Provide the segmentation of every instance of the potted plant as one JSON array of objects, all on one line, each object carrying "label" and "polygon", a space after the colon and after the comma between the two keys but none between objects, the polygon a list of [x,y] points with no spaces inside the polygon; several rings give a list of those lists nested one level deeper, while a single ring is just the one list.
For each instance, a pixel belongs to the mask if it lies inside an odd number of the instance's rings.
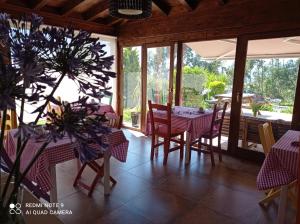
[{"label": "potted plant", "polygon": [[[78,142],[78,153],[81,160],[88,160],[94,158],[93,150],[89,150],[89,145],[91,141],[106,147],[98,133],[106,133],[110,131],[103,126],[104,117],[100,115],[88,117],[96,108],[87,103],[89,97],[96,97],[100,92],[104,95],[109,94],[106,85],[111,78],[115,77],[115,73],[110,71],[114,59],[113,56],[106,56],[105,47],[97,38],[92,38],[90,33],[83,31],[76,32],[73,28],[65,28],[49,27],[41,28],[42,18],[36,15],[24,16],[20,19],[12,19],[6,14],[0,14],[0,40],[1,44],[0,59],[0,109],[3,113],[1,125],[0,146],[0,156],[4,151],[4,132],[7,110],[16,110],[16,99],[20,102],[20,112],[18,116],[18,130],[16,136],[17,140],[16,155],[5,182],[0,184],[0,223],[17,223],[21,222],[20,216],[8,213],[10,204],[18,202],[20,198],[18,193],[22,182],[31,168],[50,142],[68,136]],[[71,78],[79,87],[78,92],[86,96],[73,103],[61,103],[54,98],[54,94],[64,78]],[[42,139],[43,143],[26,167],[20,171],[20,159],[29,139]],[[36,110],[31,113],[37,114],[35,121],[31,123],[24,123],[24,116],[26,112],[24,108],[26,104],[38,105]],[[49,102],[62,107],[62,114],[58,115],[55,111],[46,112],[45,108]],[[44,126],[45,131],[39,132],[36,125],[41,117],[48,117],[51,121]],[[76,108],[72,105],[76,104]]]},{"label": "potted plant", "polygon": [[131,109],[131,115],[132,127],[139,127],[140,111],[140,107],[138,106]]},{"label": "potted plant", "polygon": [[263,107],[264,103],[254,101],[251,103],[251,107],[253,114],[254,118],[255,116],[256,118],[259,113],[260,115],[260,111]]},{"label": "potted plant", "polygon": [[140,106],[141,100],[140,96],[141,84],[141,80],[138,80],[137,84],[136,85],[134,90],[133,91],[133,101],[138,105],[130,109],[131,113],[130,113],[131,115],[132,127],[139,127],[140,110]]}]

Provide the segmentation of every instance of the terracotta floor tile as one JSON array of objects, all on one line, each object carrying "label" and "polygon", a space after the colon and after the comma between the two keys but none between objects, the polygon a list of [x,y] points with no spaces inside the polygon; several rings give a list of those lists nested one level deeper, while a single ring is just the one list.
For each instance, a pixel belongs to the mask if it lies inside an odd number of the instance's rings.
[{"label": "terracotta floor tile", "polygon": [[121,208],[117,209],[116,210],[101,218],[96,220],[92,223],[99,224],[127,224],[125,223],[132,224],[151,224],[152,222],[141,215],[138,214],[131,209],[126,206],[122,206]]},{"label": "terracotta floor tile", "polygon": [[179,217],[175,220],[174,220],[173,224],[239,224],[239,222],[221,214],[214,211],[202,205],[198,205],[192,209],[185,214]]},{"label": "terracotta floor tile", "polygon": [[157,190],[153,189],[142,194],[142,195],[126,204],[131,208],[135,210],[138,213],[150,220],[154,223],[172,223],[176,219],[190,210],[197,204],[191,201],[175,195],[167,191]]},{"label": "terracotta floor tile", "polygon": [[[108,197],[104,197],[102,182],[97,185],[91,199],[87,195],[87,191],[80,188],[73,188],[73,182],[77,172],[77,164],[76,160],[57,165],[58,201],[64,203],[65,208],[73,210],[73,215],[59,216],[65,224],[92,224],[96,223],[123,224],[149,224],[154,223],[181,224],[272,224],[276,223],[278,199],[267,208],[262,208],[257,203],[265,194],[256,190],[256,176],[260,169],[259,165],[224,155],[223,162],[219,162],[216,155],[216,166],[212,168],[210,157],[193,151],[190,165],[186,166],[184,160],[179,160],[179,151],[170,152],[167,165],[163,167],[163,149],[159,150],[158,157],[150,162],[150,138],[125,130],[126,136],[130,142],[127,163],[122,163],[113,158],[111,160],[111,175],[118,181]],[[88,169],[83,174],[83,180],[89,183],[95,174],[92,170]],[[295,216],[295,210],[289,207],[288,212],[287,223],[292,223]]]}]

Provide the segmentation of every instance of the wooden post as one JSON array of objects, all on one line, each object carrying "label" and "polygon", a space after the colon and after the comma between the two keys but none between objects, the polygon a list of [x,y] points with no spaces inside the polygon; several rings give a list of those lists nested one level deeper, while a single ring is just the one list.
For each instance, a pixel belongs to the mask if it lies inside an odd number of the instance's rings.
[{"label": "wooden post", "polygon": [[234,75],[232,95],[232,100],[230,120],[229,136],[228,149],[229,152],[234,153],[238,146],[239,135],[240,121],[241,108],[243,88],[244,81],[244,77],[246,62],[247,55],[248,39],[242,36],[237,38],[236,53]]},{"label": "wooden post", "polygon": [[141,94],[142,92],[141,99],[141,122],[141,129],[145,134],[146,128],[146,122],[147,104],[147,47],[146,45],[142,45],[142,66],[141,68],[142,72],[141,83],[142,81],[141,90]]},{"label": "wooden post", "polygon": [[173,85],[174,69],[174,54],[175,56],[174,48],[174,44],[175,43],[171,44],[170,49],[170,64],[169,81],[169,90],[168,103],[173,104],[173,90],[174,92]]},{"label": "wooden post", "polygon": [[123,50],[122,45],[121,47],[118,40],[117,47],[117,90],[116,95],[117,93],[117,104],[116,111],[119,115],[123,114],[123,95],[124,87],[123,89],[124,81],[123,62]]},{"label": "wooden post", "polygon": [[298,76],[296,90],[294,102],[293,116],[292,119],[292,129],[295,130],[300,130],[300,65],[299,63]]},{"label": "wooden post", "polygon": [[178,42],[177,47],[177,57],[176,74],[176,79],[175,96],[175,105],[177,106],[181,104],[181,95],[182,77],[182,73],[183,55],[183,46],[182,42]]}]

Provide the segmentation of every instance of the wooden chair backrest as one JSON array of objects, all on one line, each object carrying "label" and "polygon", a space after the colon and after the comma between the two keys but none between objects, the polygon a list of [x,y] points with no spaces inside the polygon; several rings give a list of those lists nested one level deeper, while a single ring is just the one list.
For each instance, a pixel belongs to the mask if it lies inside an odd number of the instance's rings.
[{"label": "wooden chair backrest", "polygon": [[[6,121],[6,123],[4,131],[5,134],[3,135],[6,137],[9,130],[17,128],[17,116],[16,111],[12,110],[7,110]],[[1,111],[0,118],[0,126],[1,128],[1,123],[3,114]]]},{"label": "wooden chair backrest", "polygon": [[105,118],[109,121],[107,121],[107,125],[112,128],[114,128],[121,129],[122,125],[123,117],[122,115],[116,115],[113,117],[107,117]]},{"label": "wooden chair backrest", "polygon": [[[152,134],[155,134],[156,127],[159,125],[163,125],[167,127],[167,134],[170,135],[171,135],[171,106],[169,102],[167,105],[153,104],[149,99],[148,103],[149,111],[150,115],[151,125]],[[159,110],[162,115],[160,116],[156,116],[153,110],[154,109]]]},{"label": "wooden chair backrest", "polygon": [[211,135],[217,128],[217,130],[220,136],[221,135],[222,129],[222,127],[226,110],[228,103],[229,102],[225,102],[223,106],[224,107],[219,107],[216,103],[214,106],[213,115],[210,130]]},{"label": "wooden chair backrest", "polygon": [[262,144],[265,155],[266,155],[270,152],[271,148],[275,143],[275,141],[273,133],[272,126],[270,122],[265,122],[267,123],[261,124],[258,126],[260,139]]},{"label": "wooden chair backrest", "polygon": [[[55,111],[57,115],[61,115],[62,113],[62,107],[58,105],[51,105],[50,102],[47,104],[47,110],[48,112],[52,112],[53,110]],[[61,97],[59,96],[57,96],[56,99],[58,101],[61,103],[62,103]]]}]

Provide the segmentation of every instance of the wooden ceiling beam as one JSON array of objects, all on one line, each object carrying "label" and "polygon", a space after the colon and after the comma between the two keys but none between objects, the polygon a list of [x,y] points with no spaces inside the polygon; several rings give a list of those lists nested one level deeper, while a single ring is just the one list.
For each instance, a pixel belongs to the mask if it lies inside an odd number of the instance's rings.
[{"label": "wooden ceiling beam", "polygon": [[225,5],[227,2],[227,0],[217,0],[218,4],[221,5]]},{"label": "wooden ceiling beam", "polygon": [[63,16],[67,16],[71,14],[76,8],[80,6],[80,4],[81,4],[86,0],[74,0],[69,2],[67,3],[69,4],[65,4],[67,5],[60,10],[60,11]]},{"label": "wooden ceiling beam", "polygon": [[[39,10],[45,6],[49,1],[50,0],[31,0],[30,3],[29,2],[31,8],[37,10]],[[4,2],[6,1],[2,1],[2,3]]]},{"label": "wooden ceiling beam", "polygon": [[21,15],[26,14],[30,14],[34,13],[39,15],[43,17],[44,19],[44,23],[50,25],[58,26],[63,27],[69,27],[71,26],[75,28],[73,29],[80,29],[85,30],[91,32],[105,34],[110,35],[114,35],[116,34],[116,30],[114,28],[102,23],[90,22],[80,19],[76,18],[72,18],[64,17],[60,15],[43,11],[41,11],[25,7],[23,7],[6,3],[0,3],[0,11],[5,12],[9,14],[13,17],[18,17]]},{"label": "wooden ceiling beam", "polygon": [[163,1],[161,0],[153,0],[152,3],[154,5],[159,9],[162,14],[163,12],[163,14],[168,16],[171,10],[171,6]]},{"label": "wooden ceiling beam", "polygon": [[189,11],[193,10],[193,9],[189,3],[185,0],[176,0]]},{"label": "wooden ceiling beam", "polygon": [[109,0],[104,0],[100,2],[97,6],[93,7],[88,11],[85,13],[84,14],[84,18],[88,21],[92,21],[100,17],[103,13],[109,9]]},{"label": "wooden ceiling beam", "polygon": [[196,9],[200,1],[201,0],[177,0],[180,4],[184,6],[188,11],[191,11]]},{"label": "wooden ceiling beam", "polygon": [[112,18],[109,20],[108,21],[106,24],[106,25],[111,26],[112,26],[118,23],[120,23],[124,20],[121,18]]}]

